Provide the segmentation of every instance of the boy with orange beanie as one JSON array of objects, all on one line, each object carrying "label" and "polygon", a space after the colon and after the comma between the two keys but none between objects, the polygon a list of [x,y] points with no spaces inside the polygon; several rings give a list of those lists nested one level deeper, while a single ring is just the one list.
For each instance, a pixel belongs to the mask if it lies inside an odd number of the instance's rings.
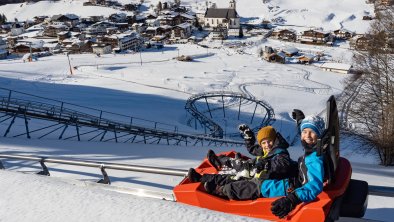
[{"label": "boy with orange beanie", "polygon": [[[213,153],[214,156],[208,157],[208,159],[216,158],[218,168],[224,165],[228,167],[238,168],[236,175],[216,174],[207,174],[201,175],[191,168],[188,173],[188,177],[191,182],[200,182],[204,183],[204,187],[207,192],[221,196],[224,194],[219,189],[228,184],[232,184],[231,187],[235,193],[244,195],[248,197],[257,193],[259,193],[258,188],[265,179],[281,179],[289,177],[294,173],[294,166],[296,163],[290,159],[289,154],[287,150],[288,144],[279,133],[277,133],[273,127],[269,126],[263,128],[258,131],[257,136],[258,144],[255,144],[256,140],[255,136],[248,126],[242,124],[239,128],[243,135],[247,149],[253,155],[257,156],[256,158],[249,160],[242,160],[239,158],[229,158],[225,156],[216,156],[211,150],[208,154]],[[226,197],[233,199],[231,195]],[[241,165],[243,167],[237,167],[237,165]],[[235,163],[237,160],[240,164]],[[248,174],[244,174],[246,170]],[[236,181],[238,183],[232,183]],[[239,198],[243,197],[235,197]]]}]

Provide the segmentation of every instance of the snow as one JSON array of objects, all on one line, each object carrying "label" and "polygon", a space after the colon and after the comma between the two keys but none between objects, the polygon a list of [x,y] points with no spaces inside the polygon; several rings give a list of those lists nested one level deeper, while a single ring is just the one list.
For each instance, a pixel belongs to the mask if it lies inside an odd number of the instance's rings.
[{"label": "snow", "polygon": [[[69,55],[71,66],[76,68],[71,76],[66,54],[39,58],[33,62],[23,62],[21,58],[0,59],[0,87],[88,107],[159,122],[178,127],[181,132],[196,132],[186,125],[187,117],[184,107],[187,99],[194,94],[216,91],[248,92],[257,99],[264,100],[274,108],[276,121],[273,125],[290,141],[296,141],[294,121],[290,117],[293,108],[302,109],[307,114],[318,114],[324,111],[326,101],[330,95],[339,95],[343,89],[342,83],[347,75],[324,71],[316,66],[267,63],[258,58],[257,51],[267,45],[277,49],[296,48],[306,54],[324,53],[327,62],[350,64],[353,54],[346,43],[333,47],[305,45],[269,39],[264,41],[259,37],[249,37],[242,40],[228,40],[228,46],[221,46],[220,42],[203,42],[208,48],[190,44],[165,45],[163,49],[150,49],[134,54],[109,54],[98,56],[91,54]],[[94,181],[101,177],[99,169],[57,164],[47,164],[52,177],[32,175],[41,170],[39,164],[30,161],[2,160],[7,170],[0,171],[0,191],[2,195],[0,202],[1,220],[11,221],[59,221],[255,221],[254,219],[221,213],[173,202],[139,197],[107,190],[99,186],[92,187],[86,186],[81,181]],[[8,154],[44,156],[126,164],[131,164],[184,169],[197,166],[205,156],[209,148],[219,152],[233,150],[246,153],[245,147],[178,146],[61,140],[55,136],[44,139],[11,137],[25,131],[24,122],[16,122],[11,131],[12,136],[0,137],[0,153]],[[287,25],[296,29],[314,26],[322,27],[326,31],[342,27],[361,33],[367,31],[369,22],[361,20],[360,16],[373,13],[373,8],[362,1],[346,1],[334,0],[316,1],[306,0],[302,3],[289,0],[273,0],[266,4],[259,0],[238,0],[237,5],[238,14],[245,20],[256,22],[266,18],[273,19],[281,17],[287,21]],[[4,13],[10,21],[15,17],[21,20],[30,19],[37,15],[53,15],[63,13],[71,13],[85,17],[92,15],[108,15],[118,10],[95,6],[82,6],[83,1],[64,0],[57,2],[44,1],[34,4],[13,4],[0,6],[0,13]],[[358,144],[343,134],[341,140],[341,155],[350,160],[353,168],[353,178],[367,181],[370,185],[394,186],[394,168],[378,166],[376,156],[363,154]],[[181,177],[108,170],[113,187],[148,189],[171,194],[172,188],[182,181]],[[392,221],[394,198],[370,196],[365,219],[384,221]],[[296,159],[304,152],[297,141],[289,150],[292,158]],[[225,124],[227,132],[236,132],[239,121],[229,120]],[[173,59],[179,55],[192,56],[193,62],[183,62]],[[203,1],[184,1],[195,7],[205,5]],[[0,135],[4,135],[8,122],[0,122]],[[217,7],[227,7],[228,1],[220,0]],[[130,3],[129,0],[118,0],[123,3]],[[153,0],[146,4],[154,4],[158,2]]]}]

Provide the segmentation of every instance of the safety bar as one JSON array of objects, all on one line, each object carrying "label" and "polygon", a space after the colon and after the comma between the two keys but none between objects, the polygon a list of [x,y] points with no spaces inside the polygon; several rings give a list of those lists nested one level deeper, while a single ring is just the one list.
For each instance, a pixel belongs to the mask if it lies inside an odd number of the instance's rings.
[{"label": "safety bar", "polygon": [[[47,167],[45,166],[44,162],[51,163],[55,163],[69,165],[73,165],[89,167],[100,168],[104,178],[97,182],[102,183],[110,184],[110,181],[105,169],[109,169],[118,170],[139,172],[146,173],[159,174],[175,176],[186,176],[187,170],[167,168],[155,167],[136,165],[120,164],[100,162],[86,161],[66,159],[60,159],[48,157],[43,157],[20,155],[12,155],[0,154],[0,158],[13,159],[25,160],[34,161],[38,161],[41,165],[44,170],[37,174],[45,175],[49,176],[49,172]],[[4,170],[3,165],[0,160],[0,168],[2,165]]]}]

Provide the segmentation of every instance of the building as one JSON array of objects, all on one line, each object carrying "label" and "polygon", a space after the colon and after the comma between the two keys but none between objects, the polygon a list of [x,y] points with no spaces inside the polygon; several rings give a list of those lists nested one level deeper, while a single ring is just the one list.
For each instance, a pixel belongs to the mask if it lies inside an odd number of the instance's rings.
[{"label": "building", "polygon": [[52,24],[54,25],[50,25],[46,27],[45,28],[43,34],[44,36],[53,37],[58,37],[59,33],[64,33],[64,32],[69,30],[69,27],[63,24]]},{"label": "building", "polygon": [[73,14],[66,14],[64,15],[55,15],[51,17],[51,21],[55,23],[59,23],[59,22],[64,24],[71,28],[72,27],[76,26],[79,22],[79,17],[77,15]]},{"label": "building", "polygon": [[339,73],[348,74],[352,66],[348,64],[338,63],[326,63],[328,62],[324,63],[319,67],[326,71],[336,72]]},{"label": "building", "polygon": [[295,30],[287,29],[279,29],[281,30],[276,30],[272,32],[271,36],[274,38],[281,39],[279,40],[291,41],[295,42],[297,39],[297,35]]},{"label": "building", "polygon": [[308,31],[304,31],[299,38],[300,43],[309,44],[319,44],[317,45],[328,44],[332,41],[332,37],[330,33],[316,30],[306,30]]},{"label": "building", "polygon": [[218,27],[213,27],[213,29],[211,33],[210,34],[211,38],[216,40],[220,40],[227,39],[228,37],[228,29],[226,27],[220,26],[216,26]]},{"label": "building", "polygon": [[205,13],[204,20],[204,26],[207,27],[213,27],[211,28],[222,26],[220,27],[224,27],[228,29],[239,29],[240,27],[240,18],[236,10],[236,5],[235,0],[230,0],[230,4],[229,8],[208,8]]},{"label": "building", "polygon": [[17,36],[23,34],[25,31],[25,29],[23,25],[16,22],[16,23],[13,24],[11,30],[10,29],[11,33],[11,36]]},{"label": "building", "polygon": [[130,50],[139,51],[140,48],[142,43],[140,38],[138,34],[135,32],[127,32],[129,33],[124,33],[110,36],[109,38],[113,40],[113,42],[116,42],[116,47],[113,48],[117,48],[122,51],[125,50]]},{"label": "building", "polygon": [[100,55],[107,54],[108,54],[112,52],[112,48],[111,45],[107,44],[94,44],[92,45],[93,53],[96,54]]},{"label": "building", "polygon": [[172,30],[171,38],[176,39],[186,39],[190,37],[192,32],[192,28],[191,24],[187,23],[182,23],[182,24],[175,26]]}]

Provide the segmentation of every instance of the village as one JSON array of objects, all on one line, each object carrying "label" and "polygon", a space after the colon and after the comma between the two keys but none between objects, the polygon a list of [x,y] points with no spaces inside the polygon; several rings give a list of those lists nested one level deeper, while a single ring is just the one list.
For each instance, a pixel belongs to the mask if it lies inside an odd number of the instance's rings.
[{"label": "village", "polygon": [[[343,29],[329,31],[318,28],[306,28],[302,31],[298,31],[277,25],[271,21],[264,20],[259,24],[253,24],[241,23],[242,19],[238,14],[235,0],[230,0],[227,8],[218,8],[215,3],[206,2],[205,10],[194,11],[189,7],[184,6],[180,0],[176,0],[172,2],[161,2],[145,11],[140,10],[143,0],[136,4],[121,4],[116,1],[100,0],[88,0],[83,6],[102,6],[116,8],[119,12],[106,17],[102,16],[95,16],[81,17],[74,14],[62,14],[50,16],[36,16],[30,20],[22,21],[7,21],[4,15],[0,15],[0,59],[5,59],[11,57],[22,57],[23,61],[32,61],[42,56],[48,56],[61,53],[68,54],[92,53],[97,55],[123,53],[134,53],[152,47],[160,49],[170,44],[198,44],[204,47],[209,47],[206,42],[217,42],[221,45],[231,45],[231,47],[240,47],[239,41],[249,36],[258,36],[262,39],[271,38],[286,42],[290,42],[327,47],[336,47],[338,42],[349,41],[350,49],[363,50],[369,41],[368,35],[356,33]],[[321,60],[323,56],[321,53],[303,53],[295,47],[277,49],[266,45],[258,54],[263,59],[270,62],[310,64]],[[345,64],[338,65],[327,63],[325,69],[348,74],[351,70],[351,65]],[[370,2],[379,5],[391,5],[392,1],[384,0],[379,0],[379,3]],[[393,49],[393,41],[388,41],[388,48]],[[364,16],[362,20],[372,20],[374,17]],[[185,55],[178,59],[184,61]]]}]

